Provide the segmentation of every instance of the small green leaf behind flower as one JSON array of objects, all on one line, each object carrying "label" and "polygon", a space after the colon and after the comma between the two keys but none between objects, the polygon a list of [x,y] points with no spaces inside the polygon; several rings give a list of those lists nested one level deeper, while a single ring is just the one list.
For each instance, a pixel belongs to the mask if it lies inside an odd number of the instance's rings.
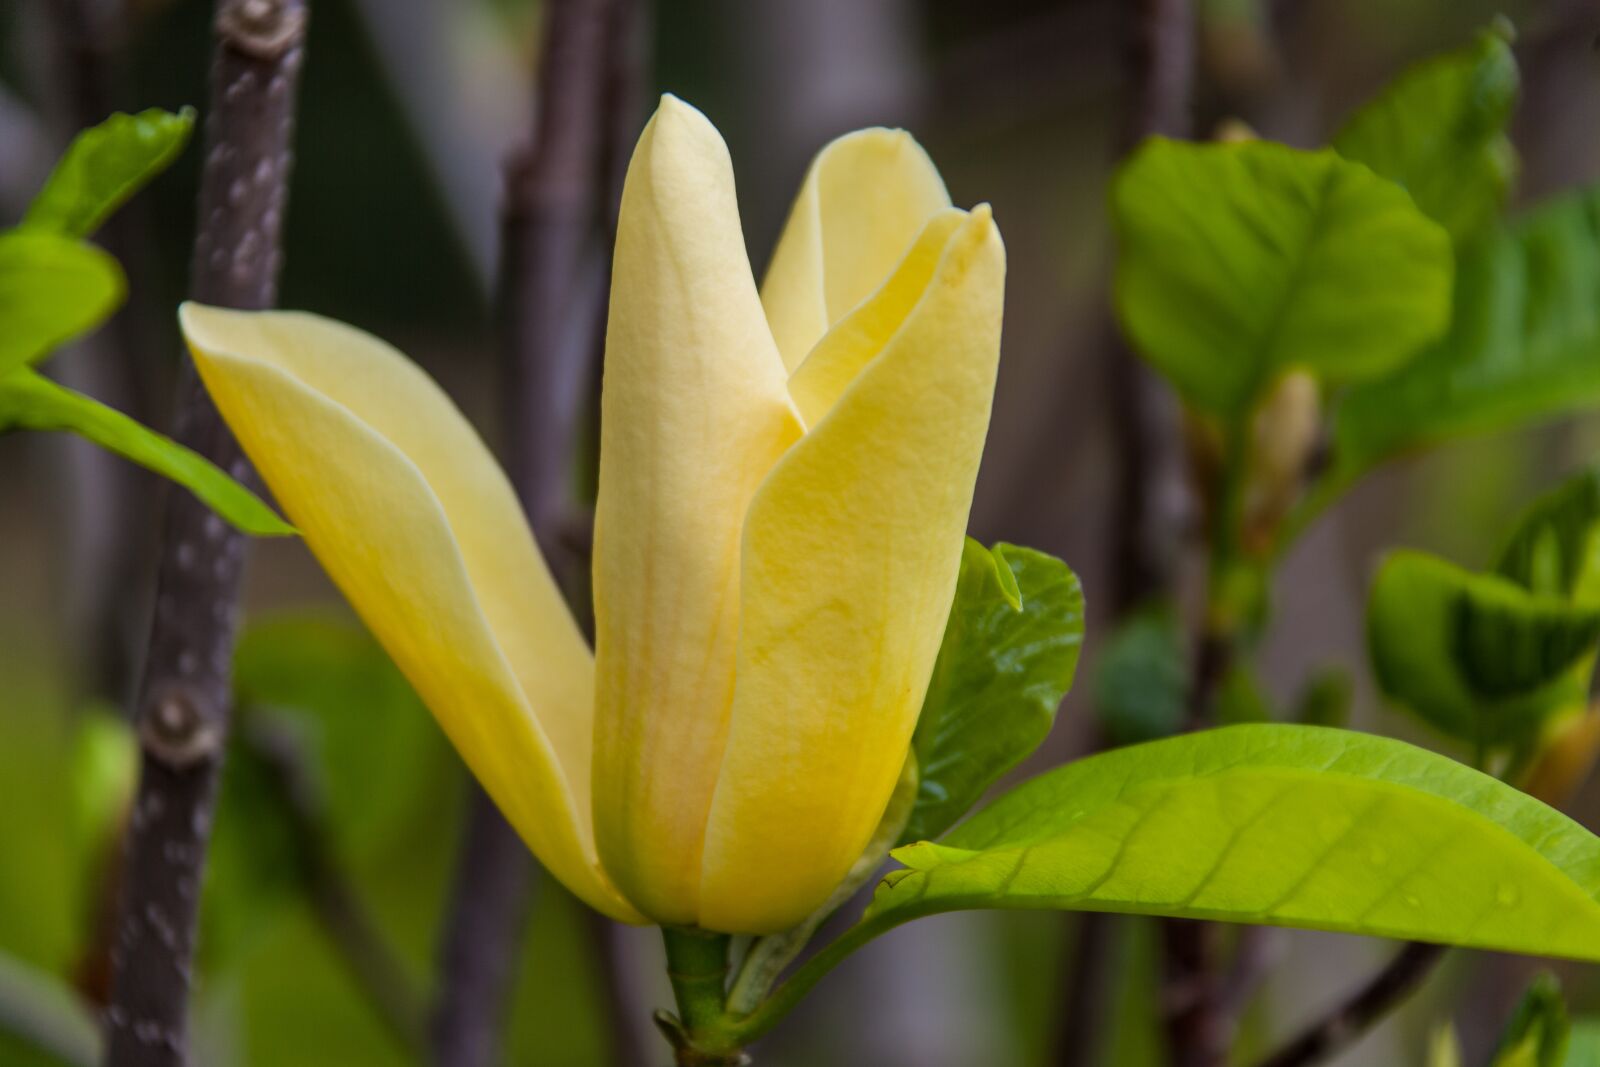
[{"label": "small green leaf behind flower", "polygon": [[1042,552],[1002,543],[989,550],[970,538],[966,540],[956,594],[913,741],[920,776],[918,798],[901,840],[935,838],[958,820],[992,784],[1034,750],[1048,734],[1061,701],[1073,682],[1084,631],[1084,597],[1077,577],[1063,562]]},{"label": "small green leaf behind flower", "polygon": [[79,134],[52,172],[24,218],[23,226],[78,238],[92,235],[113,212],[162,171],[180,154],[191,135],[195,114],[192,108],[184,108],[176,114],[153,108],[133,115],[117,113]]},{"label": "small green leaf behind flower", "polygon": [[1421,210],[1444,226],[1458,243],[1492,223],[1502,210],[1517,169],[1516,155],[1506,131],[1518,96],[1519,72],[1510,44],[1510,24],[1498,23],[1482,32],[1469,46],[1415,64],[1351,116],[1331,144],[1345,158],[1358,162],[1405,187]]},{"label": "small green leaf behind flower", "polygon": [[1476,573],[1423,553],[1397,550],[1379,568],[1369,597],[1367,619],[1368,646],[1377,680],[1387,698],[1450,736],[1480,747],[1530,746],[1553,716],[1585,706],[1600,635],[1600,473],[1588,470],[1536,502],[1525,512],[1492,572]]}]

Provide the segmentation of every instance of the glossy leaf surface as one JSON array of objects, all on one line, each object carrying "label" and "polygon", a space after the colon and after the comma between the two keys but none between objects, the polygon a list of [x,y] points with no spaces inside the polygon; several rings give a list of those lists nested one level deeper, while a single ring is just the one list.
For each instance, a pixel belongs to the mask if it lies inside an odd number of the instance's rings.
[{"label": "glossy leaf surface", "polygon": [[868,911],[866,923],[883,926],[933,912],[973,908],[1060,908],[1113,911],[1304,927],[1585,959],[1600,960],[1600,841],[1567,817],[1498,781],[1433,753],[1382,737],[1305,726],[1247,725],[1193,734],[1101,754],[1039,776],[1003,797],[955,830],[943,844],[922,843],[895,850],[908,869],[887,876]]},{"label": "glossy leaf surface", "polygon": [[1048,734],[1061,701],[1072,683],[1084,634],[1084,596],[1076,575],[1060,560],[1035,550],[1002,543],[989,550],[970,538],[966,541],[955,598],[913,740],[920,776],[918,798],[902,841],[935,838],[964,814],[998,778],[1032,752]]}]

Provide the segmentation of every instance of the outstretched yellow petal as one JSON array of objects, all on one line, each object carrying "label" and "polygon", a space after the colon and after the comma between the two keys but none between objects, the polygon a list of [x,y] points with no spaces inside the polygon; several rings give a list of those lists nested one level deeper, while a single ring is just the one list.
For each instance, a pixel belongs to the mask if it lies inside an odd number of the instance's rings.
[{"label": "outstretched yellow petal", "polygon": [[951,605],[997,370],[1004,275],[1004,248],[986,206],[976,209],[951,238],[920,300],[881,351],[856,377],[818,425],[775,466],[753,503],[745,526],[737,680],[726,754],[707,829],[699,922],[708,929],[764,934],[794,925],[823,903],[867,844],[900,773]]},{"label": "outstretched yellow petal", "polygon": [[625,893],[653,920],[692,923],[697,909],[703,832],[725,743],[739,627],[739,541],[742,518],[761,479],[802,430],[786,392],[784,368],[766,324],[743,242],[729,157],[720,136],[701,113],[669,95],[645,129],[629,167],[620,210],[604,374],[594,573],[597,636],[595,826],[600,856]]},{"label": "outstretched yellow petal", "polygon": [[626,922],[641,918],[599,869],[589,815],[593,672],[589,652],[536,548],[513,493],[487,449],[451,402],[423,372],[390,346],[348,326],[304,313],[237,313],[188,303],[179,317],[200,374],[226,421],[318,559],[429,706],[471,769],[549,871],[593,907]]},{"label": "outstretched yellow petal", "polygon": [[812,163],[775,250],[761,289],[762,302],[786,367],[792,372],[835,322],[879,288],[933,214],[951,205],[939,172],[918,143],[904,130],[871,128],[844,135],[823,148]]}]

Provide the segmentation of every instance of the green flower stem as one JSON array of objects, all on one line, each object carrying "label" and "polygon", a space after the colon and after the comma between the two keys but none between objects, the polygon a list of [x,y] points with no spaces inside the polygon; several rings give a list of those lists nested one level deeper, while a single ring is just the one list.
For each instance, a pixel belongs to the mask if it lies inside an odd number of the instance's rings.
[{"label": "green flower stem", "polygon": [[679,1067],[717,1067],[747,1062],[742,1052],[742,1043],[732,1039],[725,1026],[725,996],[729,964],[730,937],[696,928],[663,926],[662,931],[666,950],[668,974],[678,1010],[677,1017],[658,1012],[656,1022],[673,1046]]}]

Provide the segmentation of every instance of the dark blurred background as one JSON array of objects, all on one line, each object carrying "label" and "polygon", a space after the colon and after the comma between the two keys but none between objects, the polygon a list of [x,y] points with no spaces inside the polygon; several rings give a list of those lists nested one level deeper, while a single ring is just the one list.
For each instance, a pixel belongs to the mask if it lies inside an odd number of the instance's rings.
[{"label": "dark blurred background", "polygon": [[[1024,771],[1077,755],[1090,737],[1093,658],[1109,556],[1106,518],[1118,469],[1108,405],[1110,241],[1104,195],[1126,107],[1128,11],[1122,0],[668,0],[651,13],[649,82],[704,109],[731,144],[752,260],[761,269],[809,156],[831,136],[867,124],[906,126],[928,147],[959,205],[992,202],[1010,254],[1001,386],[972,523],[974,536],[1030,544],[1063,557],[1082,574],[1091,604],[1089,657],[1051,739]],[[343,318],[395,341],[441,380],[493,442],[501,440],[489,307],[504,156],[528,131],[542,11],[536,0],[314,0],[281,303]],[[0,943],[9,967],[89,984],[110,809],[127,788],[126,741],[78,728],[91,707],[125,707],[147,621],[163,486],[92,451],[50,436],[9,435],[0,441]],[[1525,87],[1513,134],[1522,159],[1521,200],[1600,179],[1600,5],[1591,0],[1201,0],[1194,116],[1201,136],[1229,117],[1294,146],[1320,145],[1350,110],[1413,60],[1465,43],[1497,14],[1512,20]],[[1361,485],[1302,542],[1280,575],[1275,622],[1258,662],[1269,693],[1285,701],[1310,672],[1342,664],[1357,682],[1353,724],[1432,743],[1378,704],[1367,676],[1360,629],[1367,576],[1380,548],[1407,543],[1474,565],[1486,557],[1521,503],[1600,451],[1600,422],[1587,417],[1514,435],[1476,440],[1387,468]],[[1023,914],[944,917],[901,930],[853,960],[760,1050],[761,1064],[1000,1065],[1049,1063],[1074,918]],[[231,770],[206,913],[198,1028],[203,1064],[260,1066],[410,1063],[283,870],[271,819],[251,823],[248,772]],[[406,695],[351,679],[349,714],[310,725],[352,764],[320,785],[359,894],[417,982],[431,973],[439,912],[455,848],[465,776],[428,718]],[[184,288],[200,153],[194,147],[127,212],[131,359],[108,360],[93,340],[57,361],[64,378],[157,426],[168,426],[178,345],[171,313]],[[511,1063],[566,1066],[608,1062],[618,1042],[589,927],[558,887],[544,883],[521,961]],[[0,0],[0,222],[14,221],[81,117],[83,59],[58,46],[56,0]],[[211,0],[133,0],[101,88],[121,109],[204,105]],[[1535,964],[1460,953],[1422,996],[1339,1062],[1347,1065],[1417,1063],[1431,1027],[1454,1016],[1469,1051],[1483,1052]],[[1248,1014],[1246,1043],[1258,1047],[1336,1000],[1388,950],[1364,939],[1283,932],[1269,942],[1279,964]],[[258,542],[249,573],[249,618],[315,614],[333,642],[362,640],[301,543]],[[1150,1063],[1152,939],[1145,923],[1117,922],[1098,1064]],[[667,1003],[653,931],[631,931],[615,942],[625,1022],[654,1054],[646,1010]],[[1564,976],[1576,1006],[1597,1007],[1597,982],[1570,967]],[[1574,811],[1594,827],[1600,799],[1593,791]],[[245,669],[270,670],[270,634]]]}]

